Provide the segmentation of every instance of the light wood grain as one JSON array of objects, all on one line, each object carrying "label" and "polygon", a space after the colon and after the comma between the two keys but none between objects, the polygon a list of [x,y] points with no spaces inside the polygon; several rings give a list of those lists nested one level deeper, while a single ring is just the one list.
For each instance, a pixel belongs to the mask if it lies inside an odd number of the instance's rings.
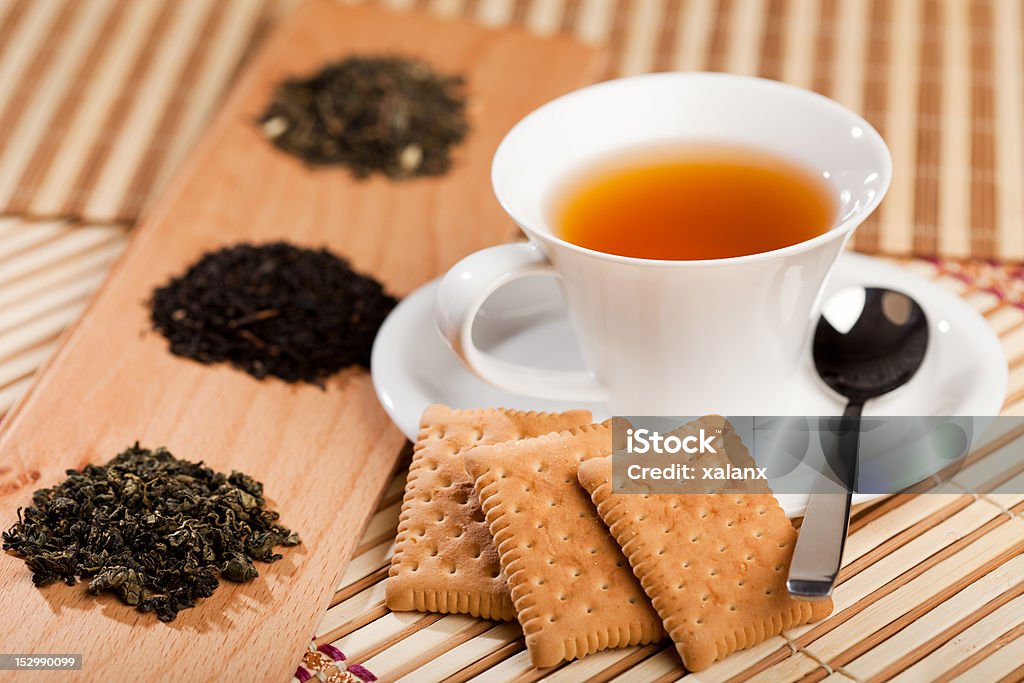
[{"label": "light wood grain", "polygon": [[[310,246],[327,245],[350,258],[358,269],[375,274],[394,293],[405,294],[473,250],[507,239],[513,231],[489,191],[488,164],[499,139],[516,120],[539,104],[588,80],[596,54],[566,39],[544,41],[514,32],[491,32],[471,25],[312,1],[279,28],[176,181],[140,229],[92,305],[0,433],[0,519],[9,524],[35,487],[57,483],[66,468],[106,460],[138,439],[148,446],[166,445],[180,457],[203,461],[220,470],[242,469],[266,483],[266,493],[285,524],[299,531],[305,541],[248,585],[228,585],[168,626],[105,597],[88,597],[83,586],[35,589],[21,560],[0,555],[0,641],[9,653],[81,652],[90,680],[117,680],[128,669],[135,680],[287,680],[329,602],[354,546],[391,474],[405,440],[379,407],[367,373],[347,370],[329,382],[326,390],[253,379],[228,367],[206,367],[170,355],[162,338],[149,332],[144,301],[152,289],[208,250],[234,241],[284,239]],[[343,170],[310,171],[262,141],[253,122],[281,77],[310,71],[350,52],[402,52],[423,56],[441,70],[466,73],[472,98],[472,134],[448,177],[398,183],[382,180],[356,182]]]}]

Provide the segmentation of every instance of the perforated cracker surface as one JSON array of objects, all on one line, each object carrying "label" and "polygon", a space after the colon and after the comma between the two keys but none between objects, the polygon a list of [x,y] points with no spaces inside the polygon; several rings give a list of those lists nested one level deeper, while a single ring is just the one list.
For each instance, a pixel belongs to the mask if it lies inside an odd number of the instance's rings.
[{"label": "perforated cracker surface", "polygon": [[386,604],[394,611],[413,610],[448,613],[466,613],[484,618],[512,620],[515,614],[506,583],[500,572],[498,557],[471,481],[463,466],[462,452],[478,444],[492,444],[562,430],[591,422],[590,412],[582,410],[553,414],[486,409],[480,410],[454,410],[445,406],[435,405],[427,408],[423,415],[403,500],[395,551],[386,586]]},{"label": "perforated cracker surface", "polygon": [[[808,602],[791,598],[784,587],[797,533],[771,493],[695,493],[671,495],[612,493],[612,458],[585,461],[579,469],[579,481],[592,494],[592,499],[652,601],[688,670],[699,671],[736,650],[749,648],[786,629],[826,617],[832,611],[832,601]],[[749,458],[744,448],[735,459]]]},{"label": "perforated cracker surface", "polygon": [[546,667],[604,649],[652,642],[664,636],[661,623],[625,560],[575,477],[580,461],[611,454],[612,433],[608,423],[580,428],[570,432],[472,449],[465,455],[466,466],[474,481],[497,549],[534,666]]}]

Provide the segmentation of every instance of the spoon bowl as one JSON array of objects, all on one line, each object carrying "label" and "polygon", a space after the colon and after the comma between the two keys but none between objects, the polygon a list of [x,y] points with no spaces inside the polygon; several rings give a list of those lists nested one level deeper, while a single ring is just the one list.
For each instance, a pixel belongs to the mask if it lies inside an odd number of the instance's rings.
[{"label": "spoon bowl", "polygon": [[927,317],[918,303],[905,294],[888,289],[855,287],[842,290],[826,302],[813,340],[813,355],[816,368],[823,381],[832,389],[849,400],[863,402],[890,392],[906,383],[918,371],[924,358],[928,342]]}]

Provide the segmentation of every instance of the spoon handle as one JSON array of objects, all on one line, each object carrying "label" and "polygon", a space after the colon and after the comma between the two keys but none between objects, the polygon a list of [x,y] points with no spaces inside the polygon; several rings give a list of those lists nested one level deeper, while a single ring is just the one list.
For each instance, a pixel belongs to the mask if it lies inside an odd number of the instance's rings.
[{"label": "spoon handle", "polygon": [[822,600],[830,597],[840,567],[849,525],[852,494],[856,480],[860,421],[863,402],[851,400],[845,409],[836,443],[837,457],[826,458],[823,472],[819,475],[810,496],[791,563],[786,589],[794,596],[810,600]]}]

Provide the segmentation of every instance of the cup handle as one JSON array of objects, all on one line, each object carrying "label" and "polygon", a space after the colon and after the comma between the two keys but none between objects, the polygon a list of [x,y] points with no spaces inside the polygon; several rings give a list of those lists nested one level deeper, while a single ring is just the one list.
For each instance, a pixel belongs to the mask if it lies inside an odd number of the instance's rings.
[{"label": "cup handle", "polygon": [[474,253],[460,261],[447,272],[440,283],[436,303],[436,321],[441,334],[466,367],[483,380],[506,391],[553,400],[588,402],[603,402],[607,400],[607,392],[591,372],[549,370],[504,361],[480,350],[472,340],[472,326],[481,305],[496,290],[514,280],[525,277],[558,274],[544,254],[532,243],[513,243],[488,248]]}]

